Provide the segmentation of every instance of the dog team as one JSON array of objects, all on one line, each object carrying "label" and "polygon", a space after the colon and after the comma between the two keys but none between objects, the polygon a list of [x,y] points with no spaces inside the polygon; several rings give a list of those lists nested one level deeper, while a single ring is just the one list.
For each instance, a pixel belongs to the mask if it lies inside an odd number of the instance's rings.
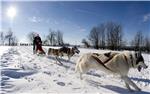
[{"label": "dog team", "polygon": [[[80,79],[83,79],[82,75],[86,73],[91,69],[95,69],[103,71],[109,74],[120,75],[121,79],[125,82],[126,87],[131,91],[133,91],[130,86],[134,87],[136,91],[141,91],[141,90],[133,81],[132,82],[128,76],[129,69],[131,68],[135,68],[136,69],[140,72],[142,68],[145,69],[149,67],[144,63],[144,61],[143,57],[141,53],[142,52],[125,51],[121,52],[108,52],[100,54],[101,53],[87,53],[80,56],[76,63],[75,70],[76,73],[77,71],[80,75]],[[78,54],[80,53],[79,49],[75,46],[71,48],[66,47],[62,47],[58,49],[50,48],[49,47],[47,55],[54,55],[56,58],[57,61],[59,56],[60,57],[67,56],[69,61],[70,59],[73,55],[77,53]],[[42,42],[38,34],[35,38],[34,36],[33,47],[33,49],[34,53],[43,54],[45,54],[44,50],[42,48]],[[60,61],[58,62],[61,64],[62,64]]]}]

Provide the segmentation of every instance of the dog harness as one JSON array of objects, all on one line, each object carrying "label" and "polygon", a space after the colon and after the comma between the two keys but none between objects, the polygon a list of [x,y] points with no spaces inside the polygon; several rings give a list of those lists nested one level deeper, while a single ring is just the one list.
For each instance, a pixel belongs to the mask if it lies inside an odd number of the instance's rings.
[{"label": "dog harness", "polygon": [[[107,60],[104,62],[103,62],[97,57],[93,55],[91,56],[100,64],[107,69],[111,71],[113,71],[105,65],[108,61],[112,59],[112,58]],[[107,61],[107,62],[106,63],[106,61]]]}]

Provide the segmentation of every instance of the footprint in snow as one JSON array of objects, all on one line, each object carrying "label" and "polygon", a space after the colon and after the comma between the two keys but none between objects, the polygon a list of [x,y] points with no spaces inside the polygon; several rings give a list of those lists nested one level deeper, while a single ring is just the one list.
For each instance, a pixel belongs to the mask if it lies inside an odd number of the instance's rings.
[{"label": "footprint in snow", "polygon": [[75,87],[77,88],[73,88],[74,90],[78,89],[82,89],[79,87]]},{"label": "footprint in snow", "polygon": [[57,82],[57,84],[61,86],[65,86],[65,83],[63,82]]},{"label": "footprint in snow", "polygon": [[58,80],[53,80],[55,82]]},{"label": "footprint in snow", "polygon": [[2,61],[2,63],[7,63],[7,61]]},{"label": "footprint in snow", "polygon": [[51,72],[46,71],[42,72],[44,73],[51,76]]},{"label": "footprint in snow", "polygon": [[61,77],[61,74],[58,74],[58,77]]},{"label": "footprint in snow", "polygon": [[69,81],[68,85],[72,85],[71,81],[70,83]]},{"label": "footprint in snow", "polygon": [[34,79],[33,78],[25,77],[25,79],[29,82],[33,81]]},{"label": "footprint in snow", "polygon": [[32,62],[34,60],[29,60],[29,62]]}]

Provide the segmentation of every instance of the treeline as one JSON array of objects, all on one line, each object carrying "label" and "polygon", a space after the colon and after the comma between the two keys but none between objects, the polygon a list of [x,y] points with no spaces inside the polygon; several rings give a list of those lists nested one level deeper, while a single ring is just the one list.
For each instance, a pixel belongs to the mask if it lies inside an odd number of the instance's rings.
[{"label": "treeline", "polygon": [[[82,42],[85,45],[83,46],[89,48],[102,49],[120,50],[129,50],[140,51],[138,50],[150,53],[150,36],[144,36],[142,32],[143,31],[137,31],[137,32],[132,38],[130,41],[125,40],[124,38],[124,34],[123,29],[121,25],[121,24],[116,23],[112,22],[106,22],[108,23],[103,23],[99,25],[92,28],[87,38],[83,39]],[[15,35],[12,31],[13,30],[9,29],[8,32],[0,32],[0,45],[10,45],[8,46],[17,45],[24,45],[29,46],[27,45],[32,45],[35,32],[30,32],[27,36],[27,37],[29,40],[29,44],[26,44],[22,43],[18,44],[18,41]],[[54,31],[56,30],[49,29],[48,35],[42,36],[42,42],[43,45],[52,46],[61,46],[65,45],[69,46],[69,44],[64,42],[63,37],[63,33],[59,30]]]},{"label": "treeline", "polygon": [[142,33],[142,31],[137,31],[136,35],[133,35],[133,39],[130,41],[128,42],[122,38],[124,37],[122,26],[121,25],[113,22],[106,22],[108,23],[103,23],[99,25],[92,28],[87,38],[83,39],[82,42],[83,43],[85,47],[92,47],[96,49],[103,49],[120,50],[133,50],[138,51],[138,50],[146,52],[150,52],[150,38],[148,36],[144,36]]},{"label": "treeline", "polygon": [[[27,34],[27,38],[29,41],[29,43],[18,43],[17,37],[15,35],[10,28],[9,30],[4,32],[5,31],[1,31],[0,34],[0,45],[13,46],[18,46],[16,45],[24,46],[28,46],[33,44],[33,40],[36,33],[37,32],[29,32],[31,33]],[[43,45],[52,46],[58,46],[67,45],[71,45],[67,43],[64,43],[63,37],[63,33],[59,30],[55,31],[56,30],[49,29],[49,31],[47,35],[46,36],[42,36],[41,40],[42,39],[43,44],[42,42]],[[39,36],[41,37],[41,35]]]},{"label": "treeline", "polygon": [[0,45],[14,46],[17,45],[18,41],[16,36],[15,35],[10,28],[7,32],[5,32],[1,31],[0,34]]}]

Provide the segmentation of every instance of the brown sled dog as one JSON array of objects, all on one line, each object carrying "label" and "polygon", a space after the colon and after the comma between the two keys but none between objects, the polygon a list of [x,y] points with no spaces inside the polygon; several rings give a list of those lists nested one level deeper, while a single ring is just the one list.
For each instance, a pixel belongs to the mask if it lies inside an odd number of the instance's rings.
[{"label": "brown sled dog", "polygon": [[[79,52],[80,52],[76,46],[75,46],[71,48],[65,47],[64,47],[57,49],[49,48],[48,51],[48,55],[52,55],[56,56],[57,61],[58,59],[58,57],[64,57],[62,56],[67,55],[68,56],[68,60],[70,60],[70,59],[75,53],[79,54]],[[60,61],[59,62],[60,64]]]}]

